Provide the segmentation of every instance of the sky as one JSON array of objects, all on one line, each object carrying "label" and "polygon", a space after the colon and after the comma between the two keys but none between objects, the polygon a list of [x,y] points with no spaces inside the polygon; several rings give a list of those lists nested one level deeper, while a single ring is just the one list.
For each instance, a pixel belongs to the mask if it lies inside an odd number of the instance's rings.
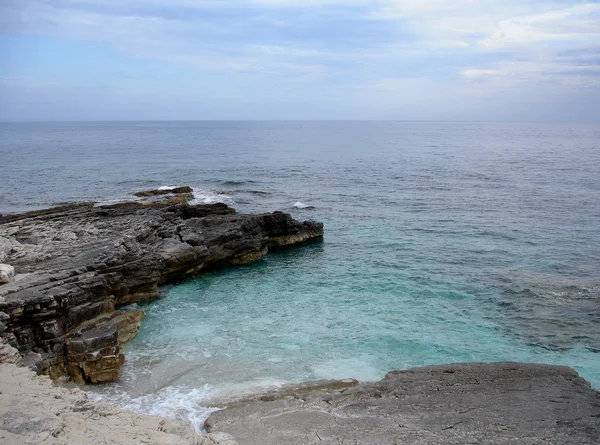
[{"label": "sky", "polygon": [[600,122],[600,1],[509,0],[43,0],[0,0],[0,121],[90,120],[385,119],[399,120]]}]

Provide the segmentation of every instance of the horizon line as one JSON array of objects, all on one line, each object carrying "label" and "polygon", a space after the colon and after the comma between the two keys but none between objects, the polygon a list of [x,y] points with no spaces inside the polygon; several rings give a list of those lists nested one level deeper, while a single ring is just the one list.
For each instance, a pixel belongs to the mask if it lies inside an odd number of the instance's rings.
[{"label": "horizon line", "polygon": [[113,120],[105,119],[89,120],[91,119],[79,120],[0,120],[0,124],[66,124],[89,123],[171,123],[185,122],[187,123],[200,122],[250,122],[309,122],[313,123],[322,122],[387,122],[410,123],[493,123],[552,124],[600,124],[600,121],[574,121],[552,120],[453,120],[431,119],[125,119]]}]

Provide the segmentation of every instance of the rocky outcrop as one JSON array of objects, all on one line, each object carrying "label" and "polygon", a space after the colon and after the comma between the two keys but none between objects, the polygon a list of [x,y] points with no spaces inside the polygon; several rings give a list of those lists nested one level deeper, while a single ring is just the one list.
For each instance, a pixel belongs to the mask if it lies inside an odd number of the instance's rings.
[{"label": "rocky outcrop", "polygon": [[184,186],[180,187],[176,187],[156,189],[136,192],[132,194],[137,197],[145,197],[158,196],[172,194],[193,194],[193,189],[188,186]]},{"label": "rocky outcrop", "polygon": [[600,444],[600,393],[595,390],[571,368],[537,364],[509,363],[469,363],[427,367],[391,372],[380,382],[331,389],[331,384],[318,384],[311,389],[305,385],[229,403],[227,409],[213,413],[206,422],[207,431],[229,433],[241,445],[266,445],[355,444],[359,445],[426,444],[591,444]]},{"label": "rocky outcrop", "polygon": [[186,204],[194,199],[193,190],[190,186],[183,186],[181,187],[177,187],[161,189],[157,189],[137,192],[133,195],[142,199],[136,202],[137,205],[155,204],[166,205]]},{"label": "rocky outcrop", "polygon": [[213,268],[242,264],[257,260],[271,250],[321,237],[324,227],[319,223],[294,221],[289,214],[278,212],[256,215],[240,215],[224,204],[192,206],[185,204],[169,205],[160,201],[141,203],[137,202],[98,207],[89,202],[0,218],[0,257],[15,267],[18,273],[10,283],[0,285],[0,313],[4,313],[2,338],[20,351],[26,364],[54,378],[71,377],[79,382],[103,382],[118,379],[124,358],[120,346],[135,334],[144,315],[139,311],[124,311],[117,308],[131,303],[148,301],[158,298],[158,286]]}]

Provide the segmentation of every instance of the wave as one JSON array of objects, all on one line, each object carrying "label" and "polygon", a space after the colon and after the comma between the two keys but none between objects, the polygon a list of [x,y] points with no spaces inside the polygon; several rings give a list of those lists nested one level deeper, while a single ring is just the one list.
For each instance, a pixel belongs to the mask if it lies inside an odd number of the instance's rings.
[{"label": "wave", "polygon": [[271,194],[271,193],[263,191],[257,190],[253,190],[237,189],[239,190],[234,190],[235,193],[242,193],[261,196],[266,196]]},{"label": "wave", "polygon": [[235,203],[231,196],[222,191],[215,191],[207,190],[203,189],[193,188],[194,199],[189,203],[193,205],[196,204],[207,204],[224,203],[232,207]]},{"label": "wave", "polygon": [[292,206],[293,208],[302,209],[315,209],[316,207],[312,205],[306,204],[299,201]]},{"label": "wave", "polygon": [[124,392],[120,393],[102,394],[91,391],[87,395],[93,400],[103,400],[118,406],[123,409],[145,414],[168,418],[190,423],[198,433],[202,432],[206,420],[210,414],[219,409],[210,407],[200,406],[199,402],[210,397],[212,392],[207,385],[203,388],[166,387],[155,393],[134,397]]},{"label": "wave", "polygon": [[220,181],[221,186],[222,185],[229,186],[240,186],[249,184],[253,184],[257,183],[257,181],[251,180],[226,180],[224,181]]}]

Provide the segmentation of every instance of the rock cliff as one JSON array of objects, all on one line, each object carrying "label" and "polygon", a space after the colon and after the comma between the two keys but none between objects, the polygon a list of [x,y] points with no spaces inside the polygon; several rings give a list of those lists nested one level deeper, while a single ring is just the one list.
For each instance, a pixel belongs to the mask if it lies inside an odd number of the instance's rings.
[{"label": "rock cliff", "polygon": [[104,382],[118,379],[124,359],[120,346],[135,334],[144,315],[142,311],[122,311],[117,308],[131,303],[149,301],[158,297],[158,286],[213,268],[247,263],[259,259],[270,250],[303,242],[323,235],[323,224],[314,222],[299,222],[282,212],[254,215],[240,215],[224,204],[203,205],[173,204],[187,201],[190,197],[187,189],[183,188],[181,193],[155,199],[155,193],[144,194],[152,197],[150,201],[123,203],[110,206],[96,206],[92,203],[82,203],[22,214],[0,217],[0,262],[14,267],[16,275],[0,286],[0,334],[5,341],[19,350],[26,364],[55,379],[69,377],[78,382]]}]

